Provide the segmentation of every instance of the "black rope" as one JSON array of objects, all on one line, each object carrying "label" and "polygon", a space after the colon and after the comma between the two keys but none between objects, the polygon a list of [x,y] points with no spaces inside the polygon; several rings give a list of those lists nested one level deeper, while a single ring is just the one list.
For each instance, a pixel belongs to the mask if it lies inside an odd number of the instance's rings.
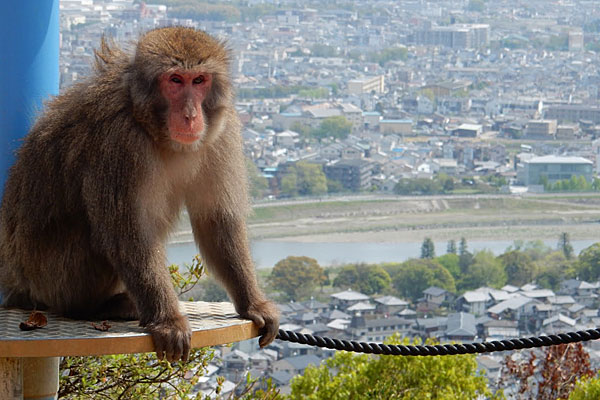
[{"label": "black rope", "polygon": [[276,338],[280,340],[320,347],[361,353],[387,355],[418,356],[456,355],[518,350],[525,349],[595,340],[600,338],[600,329],[591,329],[582,331],[563,333],[556,335],[512,339],[497,341],[462,344],[416,345],[389,345],[378,343],[370,343],[336,339],[332,338],[294,332],[280,329]]}]

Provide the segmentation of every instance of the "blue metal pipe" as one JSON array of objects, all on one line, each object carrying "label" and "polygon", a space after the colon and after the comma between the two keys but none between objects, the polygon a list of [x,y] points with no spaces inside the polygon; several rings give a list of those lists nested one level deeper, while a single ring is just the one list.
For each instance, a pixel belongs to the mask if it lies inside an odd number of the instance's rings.
[{"label": "blue metal pipe", "polygon": [[43,102],[51,95],[57,95],[59,88],[59,0],[22,0],[16,1],[0,0],[0,76],[3,80],[0,84],[0,198],[3,191],[10,165],[14,162],[14,156],[22,138],[27,134],[37,114],[42,108]]}]

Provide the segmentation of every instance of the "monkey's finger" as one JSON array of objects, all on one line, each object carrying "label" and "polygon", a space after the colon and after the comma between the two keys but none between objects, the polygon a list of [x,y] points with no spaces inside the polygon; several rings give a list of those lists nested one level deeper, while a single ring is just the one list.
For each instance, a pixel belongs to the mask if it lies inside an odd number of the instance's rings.
[{"label": "monkey's finger", "polygon": [[182,358],[184,350],[185,344],[185,339],[184,335],[180,334],[176,334],[176,341],[173,350],[173,361],[178,361]]},{"label": "monkey's finger", "polygon": [[186,362],[187,360],[188,362],[189,355],[191,348],[191,335],[187,334],[184,338],[183,345],[183,351],[181,357],[182,361]]},{"label": "monkey's finger", "polygon": [[273,342],[276,336],[276,333],[270,332],[265,332],[259,339],[259,345],[261,348],[266,346]]},{"label": "monkey's finger", "polygon": [[259,338],[259,346],[262,348],[268,345],[274,340],[275,336],[274,336],[270,334],[265,334]]},{"label": "monkey's finger", "polygon": [[165,347],[166,359],[171,363],[175,361],[175,357],[177,344],[177,339],[173,337],[171,337],[165,340]]},{"label": "monkey's finger", "polygon": [[263,335],[259,338],[259,346],[262,348],[269,344],[271,342],[268,342],[266,337],[267,336]]},{"label": "monkey's finger", "polygon": [[190,351],[189,346],[187,350],[184,349],[184,351],[181,357],[181,359],[183,362],[187,362],[189,358]]},{"label": "monkey's finger", "polygon": [[260,347],[264,347],[271,343],[276,337],[278,332],[278,324],[274,323],[274,321],[269,321],[261,331],[262,336],[260,337],[259,342]]},{"label": "monkey's finger", "polygon": [[165,356],[164,351],[165,351],[163,338],[155,332],[151,332],[153,333],[151,335],[154,346],[157,357],[159,360],[163,360]]},{"label": "monkey's finger", "polygon": [[165,353],[163,348],[162,347],[155,344],[155,349],[157,357],[159,360],[163,360],[165,357]]}]

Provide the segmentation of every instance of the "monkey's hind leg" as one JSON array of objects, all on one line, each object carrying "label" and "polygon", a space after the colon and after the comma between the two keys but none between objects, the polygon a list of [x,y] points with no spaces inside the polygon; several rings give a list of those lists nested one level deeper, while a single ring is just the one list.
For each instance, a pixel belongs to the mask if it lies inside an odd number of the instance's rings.
[{"label": "monkey's hind leg", "polygon": [[139,315],[135,306],[130,297],[127,293],[120,293],[100,302],[96,307],[89,307],[89,302],[87,307],[79,307],[75,309],[66,310],[60,313],[69,318],[85,320],[135,320],[139,319]]},{"label": "monkey's hind leg", "polygon": [[48,309],[47,305],[43,303],[38,301],[34,302],[28,294],[23,292],[13,291],[6,293],[0,293],[0,306],[7,308],[18,308],[28,310],[38,310],[43,311]]},{"label": "monkey's hind leg", "polygon": [[104,320],[108,319],[117,320],[135,320],[139,319],[139,314],[135,305],[131,299],[128,293],[119,293],[110,298],[100,305],[95,314],[93,314],[91,319]]}]

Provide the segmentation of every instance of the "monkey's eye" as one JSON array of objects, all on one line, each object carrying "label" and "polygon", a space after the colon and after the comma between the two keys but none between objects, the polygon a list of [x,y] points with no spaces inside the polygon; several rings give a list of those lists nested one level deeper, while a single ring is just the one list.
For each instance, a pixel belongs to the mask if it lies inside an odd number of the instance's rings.
[{"label": "monkey's eye", "polygon": [[205,82],[205,77],[202,75],[200,75],[193,80],[193,84],[201,84]]},{"label": "monkey's eye", "polygon": [[171,78],[170,76],[170,81],[178,84],[183,83],[182,79],[180,77],[176,76],[172,76]]}]

